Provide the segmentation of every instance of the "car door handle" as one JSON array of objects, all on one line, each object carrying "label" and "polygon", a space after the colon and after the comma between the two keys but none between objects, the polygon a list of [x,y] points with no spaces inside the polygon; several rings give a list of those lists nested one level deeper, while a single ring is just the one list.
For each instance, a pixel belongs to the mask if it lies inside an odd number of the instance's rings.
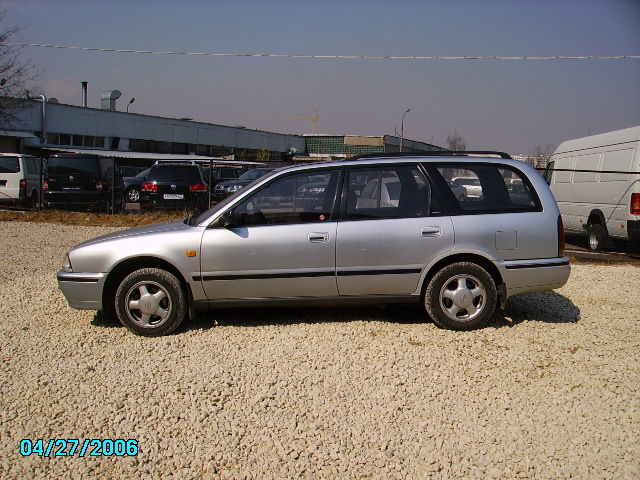
[{"label": "car door handle", "polygon": [[309,233],[308,238],[309,242],[315,243],[320,242],[328,242],[329,240],[329,236],[328,232],[322,232],[320,233],[316,232],[312,232],[314,233]]},{"label": "car door handle", "polygon": [[436,226],[430,226],[428,227],[422,227],[420,231],[421,232],[421,236],[426,237],[435,236],[439,236],[441,233],[440,227]]}]

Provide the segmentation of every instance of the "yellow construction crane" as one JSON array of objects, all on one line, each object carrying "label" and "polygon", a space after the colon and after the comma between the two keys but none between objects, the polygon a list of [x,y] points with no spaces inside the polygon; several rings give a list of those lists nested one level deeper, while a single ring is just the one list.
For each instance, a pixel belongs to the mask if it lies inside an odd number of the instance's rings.
[{"label": "yellow construction crane", "polygon": [[318,114],[317,110],[313,110],[315,111],[311,117],[301,116],[283,116],[282,118],[300,119],[305,120],[311,120],[312,130],[312,134],[317,134],[317,126],[319,117]]}]

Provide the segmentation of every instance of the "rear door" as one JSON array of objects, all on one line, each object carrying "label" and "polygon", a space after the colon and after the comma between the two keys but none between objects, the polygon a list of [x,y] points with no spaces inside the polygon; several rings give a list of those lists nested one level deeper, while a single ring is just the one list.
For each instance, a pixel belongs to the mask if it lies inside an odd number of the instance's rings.
[{"label": "rear door", "polygon": [[13,156],[0,156],[0,200],[14,200],[19,198],[20,185],[20,181],[23,177],[24,173],[21,168],[20,158]]},{"label": "rear door", "polygon": [[101,177],[100,165],[97,158],[67,157],[54,157],[49,159],[47,171],[47,176],[50,191],[58,191],[67,192],[70,194],[82,192],[96,192],[96,183]]},{"label": "rear door", "polygon": [[417,165],[394,165],[350,167],[346,175],[340,221],[338,225],[336,262],[338,287],[340,295],[407,295],[415,292],[419,287],[419,279],[424,268],[432,259],[453,248],[454,238],[451,219],[443,214],[427,179]]}]

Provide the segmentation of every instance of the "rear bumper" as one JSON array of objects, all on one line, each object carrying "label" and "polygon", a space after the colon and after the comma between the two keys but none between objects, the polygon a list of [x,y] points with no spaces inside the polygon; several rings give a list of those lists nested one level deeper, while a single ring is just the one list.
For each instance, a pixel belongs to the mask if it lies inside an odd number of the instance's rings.
[{"label": "rear bumper", "polygon": [[111,195],[108,196],[101,192],[71,192],[49,191],[44,191],[42,197],[44,206],[55,207],[90,207],[103,206],[106,202],[110,201]]},{"label": "rear bumper", "polygon": [[57,276],[58,286],[63,293],[70,307],[78,309],[83,309],[98,310],[102,309],[102,293],[106,277],[106,273],[71,273],[63,271],[58,271]]},{"label": "rear bumper", "polygon": [[498,262],[499,268],[506,286],[506,296],[509,297],[516,294],[554,289],[559,288],[566,284],[569,278],[571,269],[568,257],[557,257],[559,258],[524,260],[518,260]]}]

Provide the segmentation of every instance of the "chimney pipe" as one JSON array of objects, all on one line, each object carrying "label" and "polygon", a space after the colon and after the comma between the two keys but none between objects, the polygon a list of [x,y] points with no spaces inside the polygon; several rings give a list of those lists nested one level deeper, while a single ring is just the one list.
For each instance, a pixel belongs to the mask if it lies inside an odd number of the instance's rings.
[{"label": "chimney pipe", "polygon": [[82,88],[82,107],[87,108],[87,87],[88,83],[87,81],[83,81],[81,82]]},{"label": "chimney pipe", "polygon": [[116,111],[116,100],[121,97],[121,92],[118,90],[112,90],[106,91],[101,95],[101,109],[112,111]]}]

